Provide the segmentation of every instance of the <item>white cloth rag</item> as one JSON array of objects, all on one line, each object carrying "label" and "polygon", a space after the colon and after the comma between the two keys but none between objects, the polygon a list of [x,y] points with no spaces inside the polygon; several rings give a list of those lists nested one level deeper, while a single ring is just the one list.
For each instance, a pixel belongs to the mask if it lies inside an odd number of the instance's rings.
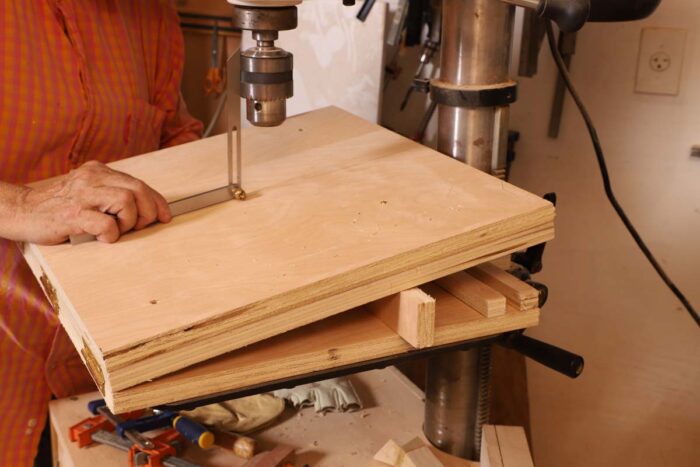
[{"label": "white cloth rag", "polygon": [[274,396],[280,398],[286,399],[296,407],[301,407],[314,406],[316,412],[327,412],[331,411],[348,412],[356,411],[362,408],[362,403],[353,386],[348,378],[334,378],[300,386],[290,389],[285,389],[274,391]]}]

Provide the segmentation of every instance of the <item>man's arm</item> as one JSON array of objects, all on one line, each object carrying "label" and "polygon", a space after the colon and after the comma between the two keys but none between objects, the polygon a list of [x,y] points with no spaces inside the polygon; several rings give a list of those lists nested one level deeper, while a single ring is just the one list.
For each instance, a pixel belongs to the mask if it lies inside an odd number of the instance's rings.
[{"label": "man's arm", "polygon": [[69,236],[86,233],[96,236],[98,240],[110,243],[115,241],[124,233],[133,229],[139,230],[156,221],[166,223],[170,221],[171,215],[166,200],[158,193],[144,183],[126,174],[113,170],[98,162],[89,162],[52,183],[35,189],[0,182],[0,237],[12,240],[44,244],[55,244],[65,242]]}]

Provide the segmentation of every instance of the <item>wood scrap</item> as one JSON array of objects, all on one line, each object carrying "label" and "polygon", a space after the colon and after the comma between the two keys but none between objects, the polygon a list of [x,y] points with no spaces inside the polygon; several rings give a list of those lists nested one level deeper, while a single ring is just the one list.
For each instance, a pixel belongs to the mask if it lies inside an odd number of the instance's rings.
[{"label": "wood scrap", "polygon": [[381,449],[374,455],[373,459],[393,466],[399,465],[401,463],[407,452],[426,446],[423,440],[418,437],[414,437],[404,441],[397,441],[393,439],[389,439]]},{"label": "wood scrap", "polygon": [[524,429],[516,426],[488,425],[483,425],[480,461],[482,467],[534,467],[527,440]]},{"label": "wood scrap", "polygon": [[480,463],[482,467],[504,467],[501,456],[496,431],[496,427],[493,425],[484,425],[482,428],[482,433],[480,453]]},{"label": "wood scrap", "polygon": [[432,346],[434,342],[435,322],[435,299],[418,288],[413,288],[370,303],[368,307],[371,312],[412,346],[419,349]]},{"label": "wood scrap", "polygon": [[461,271],[437,280],[436,283],[456,297],[482,314],[487,317],[502,316],[506,311],[506,297],[500,293],[464,271]]},{"label": "wood scrap", "polygon": [[419,437],[414,437],[408,441],[400,442],[391,439],[374,455],[374,460],[396,467],[444,467],[443,463],[439,460],[426,443]]},{"label": "wood scrap", "polygon": [[[126,236],[114,245],[98,244],[42,246],[27,244],[24,253],[36,278],[43,276],[55,292],[58,316],[103,392],[118,391],[435,279],[553,237],[554,206],[540,198],[408,140],[340,110],[328,108],[293,117],[279,128],[252,128],[245,131],[244,171],[249,199],[244,202],[226,202]],[[144,180],[171,201],[220,187],[226,183],[226,139],[224,135],[113,163],[111,167]]]},{"label": "wood scrap", "polygon": [[246,459],[250,459],[256,454],[257,446],[255,439],[245,436],[221,430],[213,430],[215,437],[215,444],[219,446],[232,451],[239,457]]},{"label": "wood scrap", "polygon": [[538,306],[539,292],[534,288],[510,274],[506,271],[490,263],[484,263],[468,270],[468,273],[493,289],[503,294],[511,304],[522,311],[533,309]]}]

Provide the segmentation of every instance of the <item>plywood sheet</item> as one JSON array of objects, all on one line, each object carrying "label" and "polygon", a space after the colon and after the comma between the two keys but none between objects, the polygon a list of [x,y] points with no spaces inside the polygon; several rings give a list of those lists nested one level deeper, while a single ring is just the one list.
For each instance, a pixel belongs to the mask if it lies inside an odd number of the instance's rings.
[{"label": "plywood sheet", "polygon": [[[105,394],[107,402],[114,411],[121,412],[191,399],[280,380],[291,377],[412,351],[413,347],[371,313],[366,305],[218,357],[158,379],[116,392]],[[443,345],[537,325],[539,321],[539,310],[520,311],[511,307],[504,316],[487,318],[434,284],[425,284],[421,288],[436,299],[435,345]]]},{"label": "plywood sheet", "polygon": [[[103,391],[118,391],[137,384],[505,254],[552,238],[554,210],[550,203],[338,109],[327,108],[290,119],[280,128],[244,130],[244,185],[250,196],[246,202],[233,201],[176,218],[170,225],[160,225],[126,236],[114,245],[96,243],[47,247],[24,245],[25,256],[53,302],[63,324]],[[172,201],[225,184],[225,137],[216,137],[115,163],[113,167],[140,177]]]}]

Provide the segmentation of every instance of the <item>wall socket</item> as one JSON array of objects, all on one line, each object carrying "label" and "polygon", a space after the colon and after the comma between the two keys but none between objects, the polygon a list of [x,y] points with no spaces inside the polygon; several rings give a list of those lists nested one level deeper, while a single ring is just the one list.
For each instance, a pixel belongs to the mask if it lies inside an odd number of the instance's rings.
[{"label": "wall socket", "polygon": [[641,34],[635,89],[635,92],[642,93],[670,95],[678,95],[680,88],[680,84],[686,37],[687,33],[686,29],[666,28],[643,28]]}]

